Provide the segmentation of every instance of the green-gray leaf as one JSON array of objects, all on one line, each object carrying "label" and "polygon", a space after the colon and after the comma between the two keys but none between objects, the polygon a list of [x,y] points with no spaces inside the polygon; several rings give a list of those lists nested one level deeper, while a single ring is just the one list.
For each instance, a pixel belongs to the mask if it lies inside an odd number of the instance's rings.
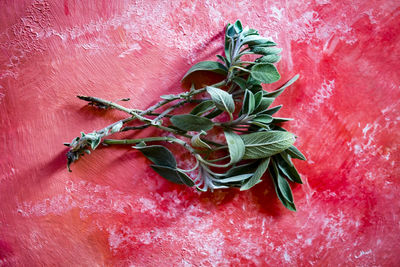
[{"label": "green-gray leaf", "polygon": [[182,79],[182,81],[186,78],[191,74],[198,71],[210,71],[215,73],[224,74],[224,75],[227,74],[227,68],[222,64],[218,62],[214,61],[202,61],[192,66]]},{"label": "green-gray leaf", "polygon": [[297,183],[302,184],[302,181],[300,176],[295,167],[288,164],[279,156],[276,157],[276,164],[279,169],[287,178],[293,182]]},{"label": "green-gray leaf", "polygon": [[221,110],[226,111],[230,113],[234,113],[235,106],[234,101],[232,95],[223,90],[220,89],[215,87],[209,86],[206,87],[208,93],[209,93],[216,106]]},{"label": "green-gray leaf", "polygon": [[278,197],[283,205],[287,208],[292,211],[296,211],[296,208],[293,202],[288,201],[283,195],[278,185],[278,180],[279,172],[277,167],[274,161],[273,160],[271,166],[270,165],[269,169],[274,185],[274,187]]},{"label": "green-gray leaf", "polygon": [[261,113],[265,112],[268,107],[272,104],[275,99],[273,98],[267,97],[263,97],[261,100],[260,104],[258,106],[254,111],[253,113],[255,114],[257,113]]},{"label": "green-gray leaf", "polygon": [[230,45],[231,41],[227,34],[228,32],[228,30],[231,24],[227,23],[229,24],[227,25],[225,31],[226,33],[224,39],[225,39],[224,46],[225,57],[228,63],[227,66],[231,65],[230,64],[230,49],[231,51]]},{"label": "green-gray leaf", "polygon": [[214,102],[211,100],[207,100],[202,102],[195,107],[194,107],[190,113],[190,114],[195,115],[201,115],[208,111],[209,111],[215,107]]},{"label": "green-gray leaf", "polygon": [[270,158],[265,158],[267,159],[262,160],[258,167],[257,168],[253,176],[243,185],[242,185],[240,189],[241,191],[250,189],[252,187],[258,183],[263,175],[267,169],[270,161]]},{"label": "green-gray leaf", "polygon": [[295,139],[294,135],[292,133],[279,131],[270,131],[266,132],[258,132],[239,136],[242,138],[245,145],[245,153],[243,159],[257,159],[269,157],[283,151],[289,147],[294,143]]},{"label": "green-gray leaf", "polygon": [[237,33],[233,24],[231,25],[229,25],[226,31],[226,35],[230,37],[234,37]]},{"label": "green-gray leaf", "polygon": [[160,166],[164,166],[174,168],[178,167],[175,158],[170,150],[163,146],[159,145],[153,145],[151,146],[137,146],[133,148],[135,148],[142,152],[144,156],[145,156],[156,165]]},{"label": "green-gray leaf", "polygon": [[246,88],[246,80],[240,77],[235,77],[234,79],[233,77],[233,82],[237,84],[242,90],[245,90]]},{"label": "green-gray leaf", "polygon": [[201,132],[195,135],[191,138],[191,142],[192,146],[196,147],[200,147],[210,149],[211,151],[211,147],[206,143],[202,140],[201,141],[200,135],[202,135],[207,134],[203,131],[201,131]]},{"label": "green-gray leaf", "polygon": [[228,183],[241,181],[245,180],[249,178],[254,174],[250,173],[246,173],[248,174],[243,174],[235,176],[222,179],[218,179],[217,182],[220,183]]},{"label": "green-gray leaf", "polygon": [[291,203],[293,203],[293,197],[291,189],[289,184],[286,179],[285,179],[280,175],[278,173],[277,180],[279,189],[281,192],[284,198]]},{"label": "green-gray leaf", "polygon": [[257,117],[253,119],[253,121],[260,122],[266,124],[268,124],[272,122],[273,120],[272,116],[271,116],[267,114],[259,114],[261,115],[257,115]]},{"label": "green-gray leaf", "polygon": [[243,45],[247,44],[247,45],[251,46],[255,45],[270,46],[276,46],[276,43],[266,38],[258,36],[259,35],[250,35],[248,36],[247,36],[243,39],[242,44]]},{"label": "green-gray leaf", "polygon": [[268,109],[261,113],[265,114],[272,115],[279,111],[282,107],[282,105],[278,105],[278,106]]},{"label": "green-gray leaf", "polygon": [[228,149],[230,154],[230,159],[231,157],[230,163],[235,163],[239,161],[243,158],[245,151],[245,147],[243,141],[241,137],[235,133],[231,131],[224,131],[225,137],[228,145]]},{"label": "green-gray leaf", "polygon": [[296,81],[299,77],[299,75],[297,74],[283,85],[276,90],[272,92],[267,92],[263,95],[266,97],[273,97],[275,98],[281,94],[285,89]]},{"label": "green-gray leaf", "polygon": [[123,122],[121,121],[119,122],[112,127],[110,132],[113,133],[119,132],[123,125]]},{"label": "green-gray leaf", "polygon": [[234,24],[234,28],[236,32],[237,33],[241,33],[243,30],[242,24],[241,24],[240,20],[237,20]]},{"label": "green-gray leaf", "polygon": [[290,146],[286,151],[292,158],[296,158],[302,160],[306,160],[306,157],[294,146]]},{"label": "green-gray leaf", "polygon": [[281,60],[281,56],[277,54],[270,54],[272,55],[267,55],[259,58],[255,61],[257,62],[264,63],[276,63],[280,61]]},{"label": "green-gray leaf", "polygon": [[259,105],[261,104],[263,93],[264,92],[260,91],[254,94],[255,103],[254,101],[254,109],[253,111],[258,108]]},{"label": "green-gray leaf", "polygon": [[291,118],[286,118],[274,117],[273,119],[273,123],[278,123],[290,121],[294,120]]},{"label": "green-gray leaf", "polygon": [[230,168],[224,175],[224,177],[228,177],[240,175],[241,174],[252,173],[256,170],[258,162],[259,161],[255,161],[253,162],[247,163],[235,166]]},{"label": "green-gray leaf", "polygon": [[290,155],[286,152],[287,150],[283,151],[280,154],[281,157],[288,165],[293,166],[293,161],[292,163]]},{"label": "green-gray leaf", "polygon": [[91,148],[94,150],[97,148],[101,141],[101,137],[100,136],[91,140]]},{"label": "green-gray leaf", "polygon": [[218,59],[220,59],[227,67],[229,64],[229,62],[226,57],[224,57],[220,55],[216,55]]},{"label": "green-gray leaf", "polygon": [[255,99],[254,94],[250,91],[246,89],[245,92],[244,96],[243,105],[241,110],[241,114],[245,114],[247,115],[251,114],[254,110],[255,106]]},{"label": "green-gray leaf", "polygon": [[186,174],[182,172],[177,170],[177,169],[165,166],[151,165],[150,167],[155,171],[161,176],[166,179],[174,183],[179,184],[184,184],[191,187],[195,184],[194,183]]},{"label": "green-gray leaf", "polygon": [[212,119],[216,117],[222,113],[224,112],[222,110],[215,108],[217,109],[215,109],[203,117],[209,118],[207,119]]},{"label": "green-gray leaf", "polygon": [[282,50],[281,48],[273,47],[259,47],[257,46],[252,48],[251,51],[256,54],[260,54],[265,56],[270,55],[274,55],[279,54]]},{"label": "green-gray leaf", "polygon": [[173,125],[182,130],[187,131],[207,131],[213,128],[213,123],[210,119],[190,114],[183,114],[181,115],[177,115],[173,116],[170,120]]},{"label": "green-gray leaf", "polygon": [[251,70],[251,75],[254,79],[258,80],[263,83],[267,83],[267,84],[275,82],[279,80],[281,76],[274,65],[269,63],[261,63],[253,66]]}]

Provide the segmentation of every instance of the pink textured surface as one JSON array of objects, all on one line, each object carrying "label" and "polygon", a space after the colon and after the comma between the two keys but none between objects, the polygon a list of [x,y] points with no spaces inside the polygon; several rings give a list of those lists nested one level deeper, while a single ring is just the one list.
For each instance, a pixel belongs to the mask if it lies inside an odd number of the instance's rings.
[{"label": "pink textured surface", "polygon": [[[21,1],[0,1],[0,266],[226,266],[230,265],[267,266],[394,266],[400,263],[399,187],[400,93],[400,3],[396,1],[266,1],[84,1]],[[282,82],[298,72],[302,78],[276,101],[285,105],[280,115],[296,118],[288,127],[299,136],[297,145],[308,158],[308,162],[295,162],[306,184],[293,187],[298,213],[285,210],[278,200],[269,179],[247,192],[227,190],[201,194],[183,186],[174,185],[159,177],[148,166],[148,162],[137,152],[124,147],[100,149],[73,165],[73,174],[67,172],[63,143],[71,140],[82,130],[88,132],[100,128],[125,115],[115,111],[95,111],[76,98],[76,94],[93,95],[113,100],[131,96],[130,107],[146,108],[161,94],[181,92],[179,80],[193,63],[206,59],[215,59],[214,54],[222,52],[223,26],[238,19],[274,39],[283,47],[283,60],[277,65],[283,76]]]}]

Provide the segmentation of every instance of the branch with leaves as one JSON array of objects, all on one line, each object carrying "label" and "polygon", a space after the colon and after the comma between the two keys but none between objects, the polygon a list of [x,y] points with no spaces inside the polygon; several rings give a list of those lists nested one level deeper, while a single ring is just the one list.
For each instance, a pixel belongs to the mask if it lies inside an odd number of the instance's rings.
[{"label": "branch with leaves", "polygon": [[[280,60],[281,49],[276,47],[276,43],[259,35],[257,31],[247,27],[243,28],[239,20],[233,24],[228,24],[225,33],[225,55],[216,55],[220,61],[204,61],[193,65],[184,76],[182,81],[190,80],[192,74],[200,71],[217,73],[224,77],[221,82],[198,89],[193,86],[185,93],[160,96],[162,100],[145,110],[131,109],[114,102],[90,96],[77,96],[96,108],[109,109],[116,109],[126,113],[128,117],[91,133],[85,133],[66,144],[70,149],[67,154],[68,167],[85,153],[89,154],[100,145],[130,145],[144,154],[152,163],[151,168],[161,176],[174,183],[187,185],[203,191],[235,187],[245,191],[259,183],[268,169],[278,197],[285,207],[291,210],[296,210],[289,182],[303,183],[291,159],[305,160],[304,156],[294,145],[296,136],[282,128],[281,124],[292,119],[275,117],[272,116],[281,109],[281,105],[271,107],[273,102],[285,89],[296,81],[299,76],[295,76],[275,91],[269,92],[263,90],[261,83],[274,83],[281,78],[274,64]],[[166,132],[169,136],[154,136],[136,139],[105,139],[116,132],[141,130],[149,127],[154,127]],[[196,163],[190,170],[180,168],[174,155],[166,146],[168,142],[182,147],[190,153]],[[193,107],[189,113],[179,114],[181,107],[189,104]],[[219,143],[211,140],[219,133],[224,134],[224,143]],[[135,126],[129,125],[132,121],[141,124]]]}]

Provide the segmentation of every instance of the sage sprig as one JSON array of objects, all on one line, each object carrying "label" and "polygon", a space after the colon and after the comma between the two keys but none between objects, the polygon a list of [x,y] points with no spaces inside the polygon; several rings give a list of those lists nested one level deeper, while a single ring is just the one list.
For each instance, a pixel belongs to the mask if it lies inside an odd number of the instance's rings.
[{"label": "sage sprig", "polygon": [[[280,50],[272,40],[260,36],[256,30],[244,27],[239,20],[232,24],[228,24],[225,31],[225,40],[224,55],[217,55],[219,61],[203,61],[193,65],[183,77],[182,81],[190,81],[192,74],[200,71],[221,74],[221,82],[197,89],[193,86],[189,91],[178,94],[163,95],[159,102],[145,110],[131,109],[114,102],[95,97],[77,96],[95,107],[105,109],[116,109],[126,113],[128,117],[91,133],[83,133],[65,145],[70,148],[67,154],[68,167],[86,153],[89,154],[100,145],[129,145],[138,150],[151,161],[151,168],[162,177],[174,183],[187,185],[203,191],[235,187],[241,190],[248,190],[260,182],[265,173],[269,171],[278,197],[284,206],[291,210],[296,210],[290,183],[303,183],[291,159],[306,160],[305,156],[293,145],[296,139],[295,135],[285,130],[281,124],[292,119],[276,117],[272,116],[281,109],[281,105],[271,107],[272,103],[285,89],[296,81],[299,76],[295,76],[275,91],[269,92],[262,89],[262,83],[273,83],[281,79],[275,64],[281,59]],[[168,136],[154,136],[136,139],[105,139],[116,132],[141,130],[149,127],[154,127],[169,133]],[[179,162],[167,147],[167,143],[180,146],[190,153],[195,163],[191,169],[181,169]],[[192,110],[187,113],[179,113],[181,106],[192,105]],[[212,141],[217,133],[223,133],[224,141],[220,142]],[[140,125],[130,125],[135,121]]]}]

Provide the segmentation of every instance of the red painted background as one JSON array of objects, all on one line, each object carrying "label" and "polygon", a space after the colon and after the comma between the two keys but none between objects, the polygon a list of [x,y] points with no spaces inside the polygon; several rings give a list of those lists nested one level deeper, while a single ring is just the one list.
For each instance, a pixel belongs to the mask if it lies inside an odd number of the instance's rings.
[{"label": "red painted background", "polygon": [[[0,1],[0,266],[237,266],[241,264],[249,266],[397,266],[400,261],[399,141],[400,137],[400,3],[396,1],[271,1],[74,1],[21,1]],[[215,59],[214,54],[222,52],[224,25],[237,19],[277,41],[284,50],[278,67],[283,77],[282,81],[265,89],[273,89],[298,72],[302,78],[276,101],[285,105],[279,115],[296,118],[287,127],[299,136],[296,144],[308,158],[308,162],[295,162],[306,184],[293,187],[298,212],[289,212],[279,203],[269,179],[249,191],[225,190],[203,194],[189,188],[172,184],[156,175],[137,151],[121,147],[100,148],[72,166],[73,172],[67,173],[64,142],[72,140],[82,130],[89,133],[125,116],[118,111],[95,111],[76,98],[77,94],[91,95],[113,100],[131,96],[129,107],[146,108],[161,94],[181,92],[180,79],[192,64],[204,59]]]}]

